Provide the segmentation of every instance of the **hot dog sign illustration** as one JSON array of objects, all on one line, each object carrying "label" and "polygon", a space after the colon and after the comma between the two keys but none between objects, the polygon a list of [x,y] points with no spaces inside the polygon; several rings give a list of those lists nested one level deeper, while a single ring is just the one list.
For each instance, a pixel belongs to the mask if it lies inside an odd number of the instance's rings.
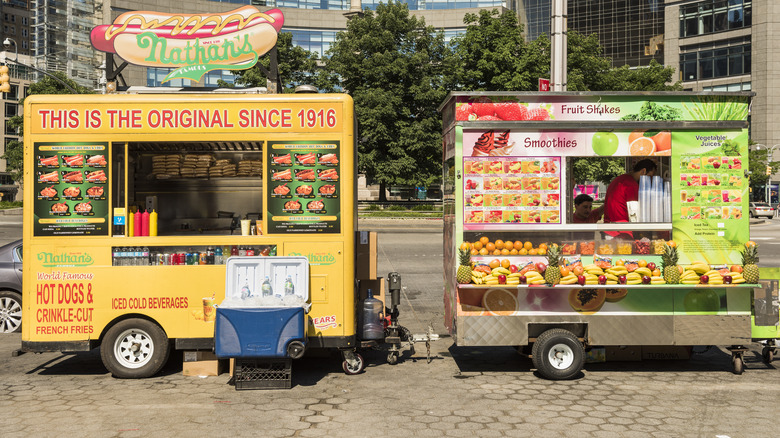
[{"label": "hot dog sign illustration", "polygon": [[94,48],[107,53],[115,53],[130,64],[151,67],[176,68],[162,82],[182,77],[196,82],[209,71],[225,69],[234,70],[249,69],[257,63],[258,58],[273,48],[284,22],[283,13],[277,9],[261,12],[253,6],[246,6],[223,14],[171,14],[144,11],[126,12],[117,17],[112,24],[97,26],[91,32],[91,41]]}]

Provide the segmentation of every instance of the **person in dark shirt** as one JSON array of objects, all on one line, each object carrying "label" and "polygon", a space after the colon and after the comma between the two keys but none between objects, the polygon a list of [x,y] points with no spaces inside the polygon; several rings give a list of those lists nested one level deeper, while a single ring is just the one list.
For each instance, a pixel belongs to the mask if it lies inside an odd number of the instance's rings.
[{"label": "person in dark shirt", "polygon": [[573,218],[573,223],[597,223],[602,217],[604,210],[604,204],[594,210],[592,208],[593,198],[586,194],[581,194],[574,198],[574,202],[575,208]]}]

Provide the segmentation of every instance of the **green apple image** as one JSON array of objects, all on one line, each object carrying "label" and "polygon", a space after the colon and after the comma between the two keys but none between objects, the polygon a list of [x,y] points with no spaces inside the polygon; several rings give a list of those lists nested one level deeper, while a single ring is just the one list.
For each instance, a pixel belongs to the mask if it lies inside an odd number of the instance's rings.
[{"label": "green apple image", "polygon": [[614,155],[618,148],[619,142],[617,135],[612,132],[596,132],[592,138],[592,146],[593,150],[597,155],[604,156],[610,156]]},{"label": "green apple image", "polygon": [[700,289],[696,290],[692,290],[685,296],[683,301],[685,312],[689,314],[700,314],[705,313],[716,314],[720,308],[720,299],[718,295],[715,291],[707,289]]}]

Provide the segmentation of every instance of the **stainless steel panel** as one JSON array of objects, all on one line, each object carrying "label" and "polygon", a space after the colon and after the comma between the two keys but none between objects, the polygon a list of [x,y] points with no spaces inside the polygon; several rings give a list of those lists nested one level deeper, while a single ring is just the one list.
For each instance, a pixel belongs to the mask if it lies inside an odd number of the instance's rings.
[{"label": "stainless steel panel", "polygon": [[458,326],[456,341],[457,344],[463,346],[503,346],[526,345],[528,336],[527,331],[527,325],[528,319],[524,317],[510,316],[459,316],[457,320]]},{"label": "stainless steel panel", "polygon": [[628,315],[624,316],[614,315],[600,317],[596,316],[591,317],[588,328],[588,342],[593,345],[674,345],[673,315]]},{"label": "stainless steel panel", "polygon": [[679,315],[674,317],[674,340],[676,345],[722,345],[745,344],[751,342],[751,323],[749,315]]}]

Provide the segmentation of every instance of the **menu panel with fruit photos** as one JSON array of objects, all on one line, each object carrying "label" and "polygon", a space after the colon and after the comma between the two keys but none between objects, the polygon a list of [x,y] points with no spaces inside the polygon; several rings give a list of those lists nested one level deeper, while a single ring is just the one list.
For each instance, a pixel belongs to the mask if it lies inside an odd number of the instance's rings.
[{"label": "menu panel with fruit photos", "polygon": [[484,230],[507,224],[560,224],[561,198],[561,157],[471,157],[463,157],[464,180],[464,230]]},{"label": "menu panel with fruit photos", "polygon": [[109,228],[109,174],[107,158],[108,143],[34,143],[34,162],[34,219],[33,232],[35,236],[107,236]]},{"label": "menu panel with fruit photos", "polygon": [[743,209],[743,192],[747,183],[744,177],[744,167],[741,156],[691,156],[680,157],[679,191],[680,195],[680,219],[686,220],[734,220],[741,219],[745,213]]},{"label": "menu panel with fruit photos", "polygon": [[265,152],[268,165],[266,208],[265,218],[269,234],[309,233],[340,233],[341,186],[340,181],[340,149],[338,141],[311,142],[307,141],[289,141],[285,142],[269,142]]}]

